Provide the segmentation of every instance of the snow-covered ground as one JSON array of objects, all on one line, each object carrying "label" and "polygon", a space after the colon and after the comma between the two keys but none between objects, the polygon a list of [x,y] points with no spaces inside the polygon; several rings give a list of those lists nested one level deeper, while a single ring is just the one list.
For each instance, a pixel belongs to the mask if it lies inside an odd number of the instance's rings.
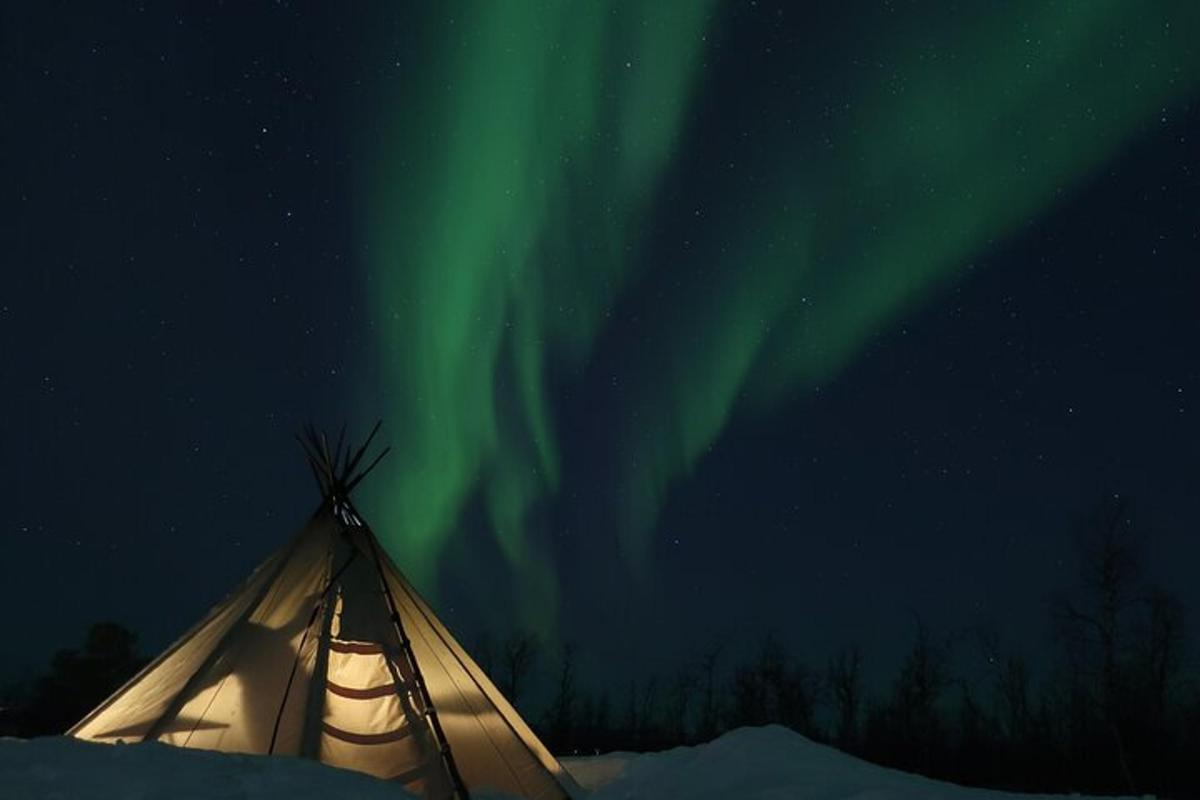
[{"label": "snow-covered ground", "polygon": [[396,787],[366,775],[340,770],[302,759],[247,756],[177,748],[155,743],[112,746],[59,737],[49,737],[30,740],[0,739],[0,798],[11,800],[145,800],[173,798],[180,800],[227,800],[276,797],[291,800],[325,800],[329,798],[360,798],[364,800],[394,800],[411,797]]},{"label": "snow-covered ground", "polygon": [[[636,798],[714,800],[781,800],[788,797],[810,800],[1028,800],[1063,796],[1017,794],[963,787],[881,767],[811,741],[785,727],[769,726],[737,729],[703,745],[647,754],[619,753],[562,761],[580,784],[591,791],[590,800],[632,800]],[[1086,800],[1074,794],[1071,800]]]},{"label": "snow-covered ground", "polygon": [[[563,761],[593,800],[616,800],[690,798],[697,800],[778,800],[785,798],[827,800],[1033,800],[1038,797],[964,788],[871,765],[811,741],[783,727],[741,728],[704,745],[650,754],[614,754]],[[77,800],[175,798],[182,800],[233,800],[237,798],[280,798],[304,800],[344,797],[365,800],[400,800],[410,796],[389,783],[300,759],[234,755],[181,749],[155,744],[109,746],[61,738],[29,740],[0,739],[0,798],[7,800]]]}]

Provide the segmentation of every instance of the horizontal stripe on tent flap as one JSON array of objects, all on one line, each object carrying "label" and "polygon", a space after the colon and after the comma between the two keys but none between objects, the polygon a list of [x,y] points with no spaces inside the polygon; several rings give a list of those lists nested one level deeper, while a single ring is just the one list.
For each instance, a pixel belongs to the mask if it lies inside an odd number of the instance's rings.
[{"label": "horizontal stripe on tent flap", "polygon": [[330,650],[334,652],[346,654],[371,655],[382,655],[383,651],[382,646],[376,643],[349,641],[335,639],[331,639],[329,645]]},{"label": "horizontal stripe on tent flap", "polygon": [[355,688],[347,687],[328,681],[325,686],[329,692],[338,696],[350,699],[375,699],[390,696],[398,693],[398,687],[394,684],[387,684],[365,688]]},{"label": "horizontal stripe on tent flap", "polygon": [[333,726],[328,723],[323,723],[323,732],[331,737],[348,743],[362,745],[372,745],[385,744],[399,741],[412,735],[412,729],[408,726],[396,730],[370,734],[353,733]]}]

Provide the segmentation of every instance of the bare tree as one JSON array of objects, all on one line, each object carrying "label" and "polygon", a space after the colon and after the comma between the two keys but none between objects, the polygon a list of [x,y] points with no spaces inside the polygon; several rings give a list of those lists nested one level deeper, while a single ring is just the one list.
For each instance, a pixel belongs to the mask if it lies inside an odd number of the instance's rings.
[{"label": "bare tree", "polygon": [[1072,682],[1076,696],[1089,682],[1094,686],[1095,702],[1114,748],[1117,765],[1128,789],[1133,792],[1134,786],[1122,733],[1121,706],[1125,677],[1121,657],[1127,646],[1127,618],[1139,601],[1138,582],[1140,571],[1140,553],[1134,537],[1128,500],[1116,493],[1105,497],[1086,518],[1080,543],[1080,576],[1083,595],[1080,600],[1062,599],[1057,603],[1057,624],[1066,648],[1073,675]]},{"label": "bare tree", "polygon": [[835,702],[837,718],[835,735],[838,746],[844,750],[853,749],[858,741],[858,729],[862,698],[862,678],[861,674],[862,660],[861,649],[855,644],[843,648],[829,661],[827,671],[827,681]]},{"label": "bare tree", "polygon": [[675,672],[668,689],[663,714],[663,721],[666,728],[665,732],[672,741],[682,743],[687,739],[688,729],[688,716],[692,703],[692,697],[697,686],[697,678],[692,670],[685,667]]},{"label": "bare tree", "polygon": [[700,657],[698,682],[700,693],[700,703],[696,731],[696,738],[701,741],[707,741],[713,738],[717,733],[720,720],[720,705],[717,693],[718,685],[717,669],[722,649],[719,644],[711,647]]},{"label": "bare tree", "polygon": [[1024,737],[1028,729],[1030,714],[1029,698],[1030,684],[1028,665],[1022,656],[1013,654],[1003,659],[996,681],[996,694],[1001,720],[1005,728],[1005,733],[1011,741],[1019,741]]},{"label": "bare tree", "polygon": [[893,685],[889,711],[895,731],[910,752],[911,766],[926,773],[933,767],[935,752],[945,738],[939,705],[945,692],[951,683],[946,651],[932,642],[923,623],[918,619],[914,641],[899,674]]},{"label": "bare tree", "polygon": [[515,705],[519,699],[526,680],[532,671],[540,650],[540,644],[535,634],[527,632],[515,632],[504,642],[502,656],[501,690],[510,702]]},{"label": "bare tree", "polygon": [[576,694],[574,660],[575,656],[575,648],[573,644],[568,643],[563,645],[558,680],[554,699],[549,710],[549,721],[552,741],[558,751],[564,751],[568,748],[574,722]]},{"label": "bare tree", "polygon": [[793,660],[779,677],[775,686],[776,704],[776,715],[779,722],[810,737],[818,734],[815,718],[815,713],[820,687],[820,677],[801,662]]},{"label": "bare tree", "polygon": [[769,634],[763,639],[756,659],[735,669],[733,677],[731,714],[733,724],[737,726],[757,726],[779,721],[778,714],[777,691],[787,671],[787,654],[783,647],[773,635]]},{"label": "bare tree", "polygon": [[1169,700],[1182,664],[1185,640],[1183,607],[1178,599],[1161,587],[1152,586],[1147,591],[1143,601],[1146,608],[1146,623],[1138,650],[1141,681],[1150,700],[1154,722],[1160,729],[1166,722]]},{"label": "bare tree", "polygon": [[645,683],[637,700],[639,706],[638,717],[641,727],[639,733],[643,739],[653,732],[656,715],[658,691],[658,679],[653,674]]},{"label": "bare tree", "polygon": [[1085,594],[1082,602],[1065,599],[1059,603],[1060,623],[1074,648],[1074,657],[1083,659],[1085,668],[1090,668],[1098,677],[1101,702],[1106,713],[1112,713],[1117,699],[1119,684],[1119,657],[1123,642],[1122,630],[1125,613],[1138,601],[1137,582],[1140,571],[1140,556],[1133,538],[1128,500],[1114,493],[1102,501],[1086,519],[1081,544],[1081,583]]}]

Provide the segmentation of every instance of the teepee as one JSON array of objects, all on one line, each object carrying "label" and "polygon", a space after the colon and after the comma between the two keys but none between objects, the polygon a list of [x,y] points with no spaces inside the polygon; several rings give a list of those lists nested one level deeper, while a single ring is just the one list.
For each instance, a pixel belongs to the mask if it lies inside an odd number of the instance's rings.
[{"label": "teepee", "polygon": [[425,798],[468,798],[470,791],[487,790],[540,800],[579,794],[574,782],[392,562],[349,499],[349,493],[387,451],[359,472],[359,466],[379,425],[360,449],[342,448],[344,435],[331,452],[326,438],[310,430],[301,439],[321,490],[322,502],[306,526],[186,634],[67,733],[101,743],[157,741],[179,746],[232,752],[299,756],[393,780]]}]

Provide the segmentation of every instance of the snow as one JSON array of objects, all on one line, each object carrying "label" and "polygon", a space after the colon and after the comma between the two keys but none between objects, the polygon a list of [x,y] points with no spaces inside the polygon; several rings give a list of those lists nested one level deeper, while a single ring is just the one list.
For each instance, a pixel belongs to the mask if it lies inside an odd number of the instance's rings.
[{"label": "snow", "polygon": [[[872,765],[811,741],[787,729],[771,726],[735,730],[707,744],[650,754],[615,753],[594,757],[565,759],[563,763],[581,785],[591,791],[590,800],[621,800],[687,798],[694,800],[776,800],[784,798],[830,800],[1036,800],[1050,795],[1021,795],[960,787]],[[0,795],[6,800],[76,800],[174,798],[181,800],[226,800],[273,797],[301,800],[338,797],[398,800],[413,797],[393,784],[297,758],[238,755],[174,748],[156,743],[112,746],[56,737],[30,740],[0,739]]]},{"label": "snow", "polygon": [[278,797],[293,800],[314,800],[340,796],[374,800],[402,800],[413,796],[370,776],[338,769],[297,758],[242,755],[176,748],[156,743],[117,745],[92,743],[65,737],[49,737],[30,740],[0,739],[0,795],[7,800],[116,800],[146,800],[169,797],[179,800],[225,800]]},{"label": "snow", "polygon": [[595,757],[563,759],[564,765],[582,786],[591,791],[590,800],[633,800],[639,798],[706,800],[776,800],[802,797],[806,800],[1032,800],[1057,796],[1018,794],[962,787],[874,765],[809,740],[785,727],[741,728],[702,745],[649,754],[614,753]]}]

